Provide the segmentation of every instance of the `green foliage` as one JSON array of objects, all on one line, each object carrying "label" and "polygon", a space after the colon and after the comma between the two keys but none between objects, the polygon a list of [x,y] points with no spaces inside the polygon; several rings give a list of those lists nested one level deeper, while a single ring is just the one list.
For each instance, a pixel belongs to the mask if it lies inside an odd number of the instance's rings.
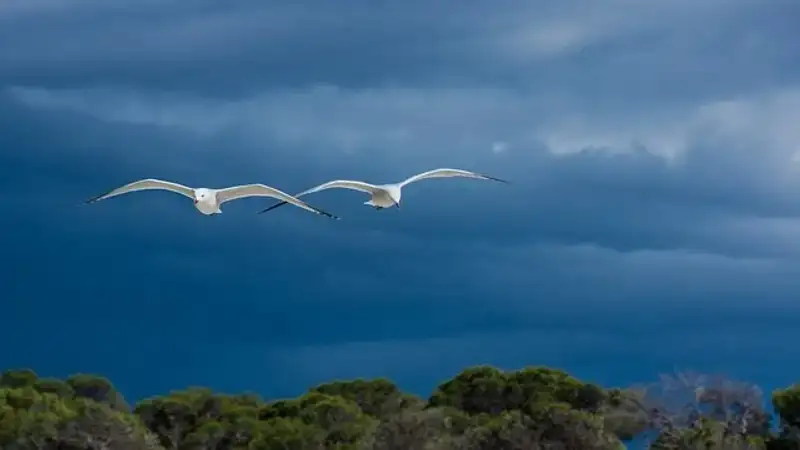
[{"label": "green foliage", "polygon": [[662,433],[650,446],[650,450],[670,450],[674,449],[699,450],[766,450],[766,443],[763,438],[756,436],[749,436],[729,433],[721,422],[702,418],[699,423],[691,428],[675,429]]},{"label": "green foliage", "polygon": [[0,448],[8,448],[16,445],[23,446],[32,446],[39,442],[44,443],[57,437],[60,424],[72,418],[76,414],[65,402],[62,398],[52,394],[41,394],[29,386],[14,388],[0,388]]},{"label": "green foliage", "polygon": [[327,448],[352,448],[370,432],[373,427],[374,420],[364,413],[357,403],[351,400],[338,396],[313,391],[297,399],[280,401],[267,405],[262,409],[261,417],[279,423],[281,419],[297,420],[317,430],[323,445]]},{"label": "green foliage", "polygon": [[604,420],[605,429],[613,433],[621,440],[630,440],[647,430],[651,421],[648,413],[642,410],[642,392],[630,389],[610,389],[606,392],[607,400],[602,409],[601,414]]},{"label": "green foliage", "polygon": [[33,370],[27,369],[13,369],[4,371],[0,377],[0,387],[16,388],[34,385],[38,377]]},{"label": "green foliage", "polygon": [[370,437],[362,448],[372,450],[440,449],[456,448],[457,441],[456,437],[464,434],[472,425],[470,418],[458,411],[438,408],[430,408],[425,410],[411,409],[400,411],[380,422]]},{"label": "green foliage", "polygon": [[[780,419],[780,429],[775,432],[769,430],[769,415],[762,410],[757,392],[740,383],[727,382],[690,388],[690,395],[673,406],[663,398],[654,403],[649,389],[606,389],[576,379],[563,371],[542,367],[528,367],[512,372],[481,365],[465,370],[437,387],[427,402],[405,393],[387,379],[336,381],[316,386],[297,398],[265,401],[255,394],[225,395],[198,386],[143,400],[131,412],[122,396],[105,377],[79,374],[63,380],[39,377],[31,370],[8,370],[0,378],[0,447],[4,450],[465,450],[624,450],[621,440],[649,431],[654,434],[650,449],[701,450],[798,450],[800,439],[800,387],[794,386],[773,393],[773,403]],[[687,413],[670,413],[670,408]]]},{"label": "green foliage", "polygon": [[540,410],[537,417],[532,417],[520,411],[505,411],[498,415],[481,415],[474,425],[461,437],[457,439],[459,449],[480,450],[506,449],[511,450],[543,449],[558,448],[589,450],[615,450],[623,448],[621,442],[612,434],[604,432],[602,418],[593,414],[565,407],[561,404]]},{"label": "green foliage", "polygon": [[778,437],[771,442],[768,442],[767,448],[770,450],[797,450],[800,446],[797,442],[800,442],[800,384],[795,384],[784,389],[775,390],[772,395],[772,401],[774,408],[780,419],[780,429]]},{"label": "green foliage", "polygon": [[778,390],[773,393],[772,398],[773,404],[781,419],[782,425],[793,427],[800,427],[800,385],[796,384],[787,388]]},{"label": "green foliage", "polygon": [[144,400],[135,407],[134,411],[148,428],[154,432],[163,446],[170,449],[217,448],[233,448],[247,444],[260,433],[261,425],[258,418],[263,402],[259,397],[248,395],[218,395],[205,388],[194,387],[183,391],[173,391],[169,395]]},{"label": "green foliage", "polygon": [[40,392],[31,386],[14,388],[0,388],[0,449],[48,449],[79,450],[113,445],[115,449],[127,449],[156,450],[160,448],[154,441],[150,433],[137,418],[127,413],[116,411],[106,405],[82,398],[63,397],[51,392]]},{"label": "green foliage", "polygon": [[573,408],[590,411],[597,411],[605,403],[606,395],[603,389],[595,385],[583,383],[560,370],[541,367],[530,367],[512,372],[505,372],[492,367],[480,366],[465,370],[452,379],[439,386],[428,401],[431,406],[448,406],[457,408],[471,414],[483,413],[496,415],[502,412],[518,410],[531,414],[553,403],[564,403]]},{"label": "green foliage", "polygon": [[253,450],[308,450],[324,448],[324,431],[313,425],[296,418],[276,418],[265,421],[262,433],[253,440],[249,448]]},{"label": "green foliage", "polygon": [[75,396],[75,393],[72,387],[64,381],[52,378],[37,379],[33,384],[33,387],[38,391],[44,393],[51,393],[61,397],[65,397],[70,398]]},{"label": "green foliage", "polygon": [[110,381],[103,377],[86,374],[77,374],[68,378],[66,382],[72,389],[75,396],[89,399],[97,402],[106,404],[113,409],[120,411],[129,411],[130,408],[122,396],[114,387]]},{"label": "green foliage", "polygon": [[422,400],[414,396],[403,393],[396,385],[387,379],[380,378],[369,380],[358,379],[351,381],[337,381],[323,384],[310,389],[314,392],[343,397],[356,403],[362,410],[366,414],[376,418],[382,418],[391,416],[407,408],[425,405]]}]

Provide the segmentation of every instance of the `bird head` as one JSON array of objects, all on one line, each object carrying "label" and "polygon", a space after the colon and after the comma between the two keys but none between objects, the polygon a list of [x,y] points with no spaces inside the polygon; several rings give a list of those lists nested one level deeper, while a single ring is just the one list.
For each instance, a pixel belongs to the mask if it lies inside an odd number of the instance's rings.
[{"label": "bird head", "polygon": [[208,201],[211,197],[212,193],[209,189],[201,188],[200,189],[196,189],[194,193],[194,203],[196,204],[199,202]]}]

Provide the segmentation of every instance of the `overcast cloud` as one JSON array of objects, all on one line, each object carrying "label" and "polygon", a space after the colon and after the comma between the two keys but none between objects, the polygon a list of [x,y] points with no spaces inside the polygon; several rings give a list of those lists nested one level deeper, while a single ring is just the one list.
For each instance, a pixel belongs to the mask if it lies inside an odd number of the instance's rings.
[{"label": "overcast cloud", "polygon": [[[780,0],[526,1],[467,2],[413,1],[380,5],[364,1],[237,2],[226,6],[203,0],[82,1],[27,0],[0,4],[0,41],[13,44],[0,46],[0,184],[15,232],[1,238],[18,259],[10,279],[11,298],[26,297],[31,309],[16,305],[22,323],[53,294],[33,281],[48,273],[66,304],[120,288],[115,317],[148,322],[160,340],[203,335],[213,328],[221,345],[268,347],[266,355],[311,379],[359,371],[349,363],[390,374],[402,369],[371,365],[362,355],[384,351],[402,355],[430,345],[453,358],[421,360],[434,375],[496,355],[504,365],[541,359],[569,365],[580,359],[595,336],[610,346],[622,346],[621,329],[680,334],[675,328],[693,328],[691,342],[730,342],[707,331],[710,310],[732,323],[755,317],[773,333],[787,335],[780,320],[798,316],[800,243],[800,62],[799,5]],[[314,194],[312,203],[345,217],[337,224],[285,208],[263,216],[252,215],[266,204],[258,201],[227,205],[223,216],[206,220],[174,197],[143,194],[78,210],[64,206],[136,178],[155,175],[207,186],[259,181],[294,192],[336,177],[388,183],[442,165],[470,169],[511,180],[511,186],[462,180],[425,182],[406,189],[402,211],[373,212],[352,191]],[[551,332],[562,350],[516,350],[504,356],[505,334],[528,336]],[[650,357],[653,367],[691,357],[675,348]],[[340,360],[327,372],[310,372],[321,353]],[[643,347],[617,348],[608,358],[634,358]],[[163,309],[161,315],[136,311],[142,303]],[[90,283],[76,275],[86,270],[105,280]],[[747,347],[754,358],[768,344],[762,340]],[[81,309],[52,306],[53,318]],[[571,330],[587,337],[578,343],[563,337]],[[465,350],[486,343],[473,362]],[[79,265],[65,259],[82,248]],[[97,300],[85,300],[84,308],[96,310]],[[625,328],[628,313],[639,318]],[[214,278],[201,275],[214,266]]]}]

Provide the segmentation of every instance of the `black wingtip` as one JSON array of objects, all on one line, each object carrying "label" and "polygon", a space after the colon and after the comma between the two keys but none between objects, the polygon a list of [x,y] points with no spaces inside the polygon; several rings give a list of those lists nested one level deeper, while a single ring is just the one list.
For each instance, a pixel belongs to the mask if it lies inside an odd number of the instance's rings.
[{"label": "black wingtip", "polygon": [[259,212],[258,213],[258,214],[262,214],[269,211],[281,206],[282,206],[288,203],[286,202],[281,202],[274,205]]},{"label": "black wingtip", "polygon": [[340,217],[322,210],[316,209],[317,213],[322,215],[331,219],[336,220],[340,220]]},{"label": "black wingtip", "polygon": [[337,216],[319,208],[315,207],[316,206],[306,205],[312,208],[313,210],[319,214],[324,216],[335,220],[341,219]]},{"label": "black wingtip", "polygon": [[[310,207],[317,213],[326,217],[336,220],[340,220],[340,217],[337,216],[328,212],[312,206]],[[258,212],[257,214],[262,214],[281,206],[282,206],[289,202],[282,202],[277,204]]]},{"label": "black wingtip", "polygon": [[510,181],[491,176],[483,175],[486,179],[502,183],[507,184],[512,184]]},{"label": "black wingtip", "polygon": [[82,202],[82,204],[91,204],[96,202],[106,195],[107,194],[102,194],[88,199]]},{"label": "black wingtip", "polygon": [[90,198],[83,202],[83,204],[90,204],[102,200],[111,194],[114,191],[108,191]]}]

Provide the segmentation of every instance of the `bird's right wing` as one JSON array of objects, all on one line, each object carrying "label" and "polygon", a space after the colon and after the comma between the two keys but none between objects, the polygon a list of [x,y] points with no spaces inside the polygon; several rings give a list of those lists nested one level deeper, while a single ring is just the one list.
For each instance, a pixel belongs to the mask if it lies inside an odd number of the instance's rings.
[{"label": "bird's right wing", "polygon": [[217,199],[220,204],[230,201],[250,197],[270,197],[278,199],[286,203],[290,203],[302,209],[334,219],[338,219],[338,217],[325,211],[310,205],[297,198],[275,188],[262,184],[250,184],[248,185],[235,186],[223,189],[217,190]]},{"label": "bird's right wing", "polygon": [[378,186],[363,182],[351,180],[334,180],[320,185],[297,194],[297,196],[318,192],[324,190],[335,188],[349,189],[371,194],[379,190]]},{"label": "bird's right wing", "polygon": [[[301,197],[306,195],[324,190],[337,188],[344,189],[348,189],[366,193],[372,194],[380,190],[377,186],[363,182],[351,180],[336,180],[327,182],[296,194],[295,197]],[[258,213],[261,214],[286,204],[288,202],[282,201]]]},{"label": "bird's right wing", "polygon": [[440,168],[415,175],[399,183],[401,187],[403,187],[411,183],[426,179],[460,177],[495,181],[508,184],[508,181],[483,174],[460,169]]},{"label": "bird's right wing", "polygon": [[194,190],[186,186],[180,184],[162,180],[154,179],[142,179],[122,186],[104,194],[92,198],[86,201],[86,203],[91,203],[127,193],[148,190],[164,190],[180,194],[189,198],[194,199]]}]

